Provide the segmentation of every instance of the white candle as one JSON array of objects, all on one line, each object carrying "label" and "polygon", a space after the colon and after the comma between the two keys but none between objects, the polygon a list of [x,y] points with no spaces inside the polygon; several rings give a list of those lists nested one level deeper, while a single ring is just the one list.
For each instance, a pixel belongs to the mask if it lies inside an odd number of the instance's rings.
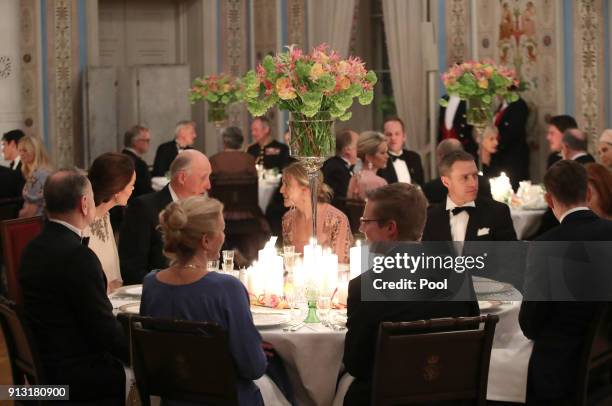
[{"label": "white candle", "polygon": [[350,279],[353,279],[361,274],[361,241],[357,239],[355,247],[350,248],[349,254],[350,264],[349,266],[350,268]]}]

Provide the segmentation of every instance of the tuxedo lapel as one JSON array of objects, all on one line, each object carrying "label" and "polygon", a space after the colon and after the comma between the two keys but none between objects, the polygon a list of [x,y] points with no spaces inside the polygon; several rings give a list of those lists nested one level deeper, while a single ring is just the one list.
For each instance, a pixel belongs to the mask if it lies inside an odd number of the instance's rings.
[{"label": "tuxedo lapel", "polygon": [[474,210],[470,213],[466,230],[465,241],[473,241],[477,239],[477,234],[478,228],[481,223],[481,214],[477,203],[476,210]]},{"label": "tuxedo lapel", "polygon": [[434,216],[439,222],[435,225],[434,230],[436,236],[435,240],[440,241],[453,241],[450,226],[450,222],[449,211],[445,209],[445,205],[440,205],[438,215]]}]

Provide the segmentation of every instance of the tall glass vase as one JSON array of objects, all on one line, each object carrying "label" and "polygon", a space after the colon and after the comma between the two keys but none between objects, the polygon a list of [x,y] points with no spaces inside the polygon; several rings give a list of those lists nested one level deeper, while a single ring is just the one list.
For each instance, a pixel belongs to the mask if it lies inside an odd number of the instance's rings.
[{"label": "tall glass vase", "polygon": [[312,231],[311,236],[316,240],[316,229],[317,207],[318,183],[319,171],[324,161],[335,153],[334,121],[329,112],[319,112],[312,117],[307,117],[300,113],[291,112],[289,121],[290,137],[290,155],[304,164],[308,174],[311,194],[312,210]]},{"label": "tall glass vase", "polygon": [[218,151],[223,151],[223,144],[221,135],[223,129],[227,124],[229,116],[227,112],[227,105],[219,103],[209,103],[208,114],[208,121],[213,123],[215,127],[217,143],[218,147]]},{"label": "tall glass vase", "polygon": [[[490,105],[483,102],[482,98],[478,97],[467,98],[466,107],[466,122],[473,127],[474,134],[473,135],[478,145],[478,155],[480,158],[480,152],[481,144],[484,132],[487,126],[491,124],[493,115]],[[479,158],[479,170],[482,170],[482,160]]]}]

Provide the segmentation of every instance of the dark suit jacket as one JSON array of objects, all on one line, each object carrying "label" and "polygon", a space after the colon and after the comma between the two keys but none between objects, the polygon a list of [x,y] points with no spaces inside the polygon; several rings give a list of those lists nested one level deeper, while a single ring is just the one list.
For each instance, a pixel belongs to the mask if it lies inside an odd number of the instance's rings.
[{"label": "dark suit jacket", "polygon": [[[428,182],[424,185],[422,189],[429,202],[430,206],[432,204],[445,203],[448,194],[448,190],[443,184],[440,177],[439,177]],[[490,183],[483,176],[479,176],[478,180],[479,184],[478,196],[481,197],[492,198],[490,187]]]},{"label": "dark suit jacket", "polygon": [[345,341],[343,361],[347,371],[356,378],[350,387],[344,401],[344,405],[370,405],[370,388],[379,324],[385,321],[396,322],[446,317],[479,316],[479,308],[476,301],[466,302],[421,301],[389,302],[361,301],[362,284],[363,274],[349,281],[347,305],[347,332]]},{"label": "dark suit jacket", "polygon": [[21,162],[17,167],[20,169],[13,170],[4,166],[0,166],[0,198],[13,198],[22,196],[23,189],[25,182],[25,180],[21,171]]},{"label": "dark suit jacket", "polygon": [[253,144],[247,148],[247,152],[257,160],[255,161],[263,161],[264,168],[267,169],[277,168],[279,171],[289,164],[289,148],[284,144],[275,140],[273,140],[262,149],[258,143]]},{"label": "dark suit jacket", "polygon": [[[465,241],[516,241],[517,239],[509,209],[507,205],[488,198],[477,197],[475,204],[475,209],[470,213],[466,232]],[[446,209],[446,203],[444,200],[441,204],[429,206],[427,220],[423,236],[423,241],[452,241],[449,218],[449,213]],[[478,230],[482,228],[489,228],[489,232],[487,235],[477,236]]]},{"label": "dark suit jacket", "polygon": [[130,201],[137,197],[148,193],[152,193],[153,191],[151,183],[151,177],[147,163],[141,158],[133,152],[127,149],[125,149],[121,152],[127,155],[132,159],[134,163],[136,176],[136,180],[134,185],[134,189],[130,198]]},{"label": "dark suit jacket", "polygon": [[[534,341],[534,347],[530,360],[528,376],[528,402],[531,397],[540,400],[572,397],[576,386],[576,373],[585,337],[599,302],[539,302],[523,302],[519,316],[519,322],[524,335]],[[586,210],[569,214],[560,225],[539,237],[537,241],[609,241],[612,237],[612,221],[601,219],[592,212]]]},{"label": "dark suit jacket", "polygon": [[119,243],[119,252],[121,273],[124,285],[141,284],[144,276],[152,270],[166,268],[169,262],[162,253],[163,245],[160,232],[156,229],[159,223],[159,214],[172,200],[168,186],[157,192],[141,196],[135,199],[128,205],[121,228]]},{"label": "dark suit jacket", "polygon": [[217,177],[257,177],[257,173],[255,165],[255,159],[250,154],[240,151],[222,151],[210,157],[210,161],[212,169],[212,176]]},{"label": "dark suit jacket", "polygon": [[553,152],[551,153],[550,153],[547,159],[547,169],[551,167],[553,164],[562,159],[562,158],[559,152]]},{"label": "dark suit jacket", "polygon": [[345,160],[338,156],[334,156],[325,161],[323,165],[322,170],[324,177],[324,181],[333,191],[332,205],[343,211],[346,209],[345,201],[347,193],[348,185],[352,176],[352,172]]},{"label": "dark suit jacket", "polygon": [[596,162],[594,158],[591,154],[586,154],[588,155],[582,155],[575,159],[575,161],[584,165],[589,163],[593,163]]},{"label": "dark suit jacket", "polygon": [[[399,158],[406,162],[407,167],[411,177],[411,183],[414,184],[423,185],[424,181],[424,175],[420,155],[416,152],[404,149]],[[378,175],[386,180],[388,184],[390,184],[398,182],[398,178],[393,165],[393,161],[390,156],[384,169],[380,169],[377,173]]]},{"label": "dark suit jacket", "polygon": [[[463,99],[459,104],[453,120],[453,128],[457,138],[462,144],[465,151],[473,155],[478,160],[478,145],[473,136],[473,127],[467,124],[466,113],[466,103]],[[445,138],[444,130],[445,122],[445,116],[446,108],[441,106],[439,111],[438,124],[438,143]],[[442,97],[448,101],[449,97],[450,96],[446,95]]]},{"label": "dark suit jacket", "polygon": [[497,125],[499,132],[499,142],[497,151],[492,157],[491,166],[498,171],[505,171],[511,180],[513,188],[517,188],[520,181],[529,179],[529,149],[526,140],[526,123],[528,118],[529,110],[527,105],[523,99],[520,99],[515,102],[509,104],[503,112],[500,120]]},{"label": "dark suit jacket", "polygon": [[25,313],[51,384],[70,384],[70,400],[115,396],[124,384],[124,374],[120,363],[110,361],[111,355],[124,360],[129,360],[127,340],[112,311],[112,306],[106,294],[106,280],[99,260],[94,252],[82,244],[79,236],[64,226],[53,222],[46,222],[42,232],[28,244],[24,252],[19,272],[19,277],[23,295]]},{"label": "dark suit jacket", "polygon": [[[160,144],[156,152],[153,168],[151,176],[156,177],[165,176],[168,171],[169,171],[171,164],[178,154],[179,150],[175,140],[172,140],[165,143]],[[186,149],[192,149],[189,145]]]}]

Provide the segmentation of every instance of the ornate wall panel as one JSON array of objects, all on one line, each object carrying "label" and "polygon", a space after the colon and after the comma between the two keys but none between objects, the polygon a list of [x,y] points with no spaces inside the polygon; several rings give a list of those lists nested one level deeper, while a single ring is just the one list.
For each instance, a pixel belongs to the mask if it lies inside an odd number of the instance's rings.
[{"label": "ornate wall panel", "polygon": [[[595,141],[605,127],[605,106],[606,102],[605,87],[605,32],[604,25],[605,21],[603,0],[581,0],[573,2],[574,32],[575,94],[576,118],[582,129]],[[591,141],[591,146],[596,145]]]},{"label": "ornate wall panel", "polygon": [[39,75],[40,61],[40,44],[39,40],[38,29],[40,22],[38,10],[38,2],[35,0],[22,0],[20,3],[20,16],[21,34],[20,38],[21,56],[20,62],[21,74],[21,102],[24,120],[23,121],[25,130],[29,134],[43,136],[42,131],[42,126],[40,120],[41,115],[39,106],[40,90],[40,79]]},{"label": "ornate wall panel", "polygon": [[273,55],[277,50],[280,45],[286,45],[279,43],[277,24],[277,0],[253,0],[253,23],[254,39],[253,37],[255,56],[255,63],[259,63],[266,55]]},{"label": "ornate wall panel", "polygon": [[[20,66],[21,62],[20,47],[20,23],[19,19],[20,7],[18,2],[0,2],[0,9],[0,49],[0,135],[9,130],[17,128],[24,128],[21,103],[22,95],[22,76]],[[0,164],[3,158],[0,153]]]},{"label": "ornate wall panel", "polygon": [[470,45],[470,34],[471,28],[470,17],[469,0],[447,0],[445,3],[446,10],[447,32],[446,40],[447,46],[447,61],[449,66],[459,62],[467,60],[471,58]]},{"label": "ornate wall panel", "polygon": [[306,19],[306,7],[305,0],[286,0],[287,5],[286,8],[286,15],[284,19],[287,25],[287,44],[296,44],[301,48],[305,48],[307,44]]}]

